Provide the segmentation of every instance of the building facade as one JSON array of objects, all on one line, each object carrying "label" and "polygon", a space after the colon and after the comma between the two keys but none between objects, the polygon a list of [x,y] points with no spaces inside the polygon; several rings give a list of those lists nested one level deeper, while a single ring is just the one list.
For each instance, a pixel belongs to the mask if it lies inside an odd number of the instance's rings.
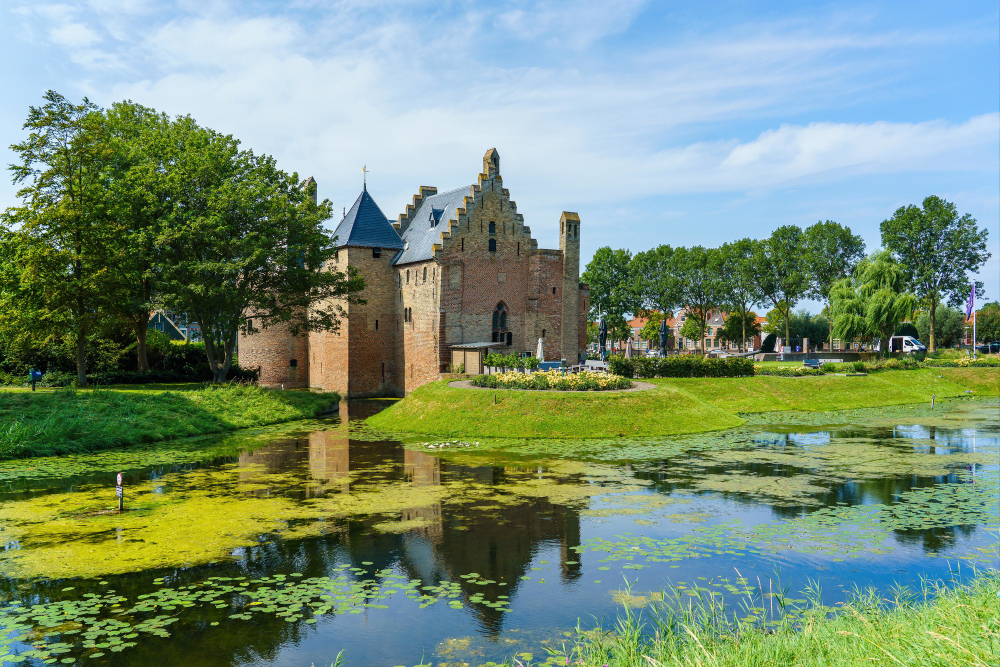
[{"label": "building facade", "polygon": [[337,253],[330,270],[357,269],[365,279],[364,304],[342,304],[346,314],[338,332],[316,332],[294,337],[278,326],[239,338],[240,366],[260,369],[260,382],[265,385],[306,386],[339,392],[348,397],[403,395],[452,369],[451,346],[486,342],[499,353],[534,353],[541,338],[544,358],[575,363],[583,357],[586,345],[586,315],[589,308],[589,290],[579,279],[581,221],[576,213],[564,212],[560,218],[560,249],[540,249],[501,179],[498,153],[493,148],[484,155],[483,168],[475,184],[440,193],[433,187],[422,187],[395,223],[388,220],[365,188],[336,229]]}]

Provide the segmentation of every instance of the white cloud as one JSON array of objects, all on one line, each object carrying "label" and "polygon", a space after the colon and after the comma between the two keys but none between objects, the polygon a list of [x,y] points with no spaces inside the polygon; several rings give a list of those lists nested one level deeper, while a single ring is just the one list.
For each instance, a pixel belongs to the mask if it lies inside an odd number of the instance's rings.
[{"label": "white cloud", "polygon": [[92,30],[82,23],[71,23],[52,28],[49,32],[50,39],[58,45],[71,49],[89,46],[100,41],[100,37]]},{"label": "white cloud", "polygon": [[839,110],[891,94],[910,49],[965,39],[962,29],[878,32],[842,18],[740,26],[677,38],[673,43],[619,41],[613,54],[596,43],[627,30],[644,9],[644,2],[596,3],[523,2],[497,10],[404,1],[385,4],[298,2],[280,15],[241,13],[241,6],[190,0],[179,9],[141,0],[130,3],[130,13],[109,12],[109,0],[91,0],[91,12],[52,4],[21,13],[63,31],[61,43],[84,76],[81,92],[103,103],[128,98],[169,113],[190,114],[204,124],[236,136],[255,150],[274,154],[284,168],[317,177],[321,192],[339,206],[356,198],[362,163],[372,168],[369,184],[388,216],[402,209],[420,184],[450,188],[473,181],[486,148],[498,147],[506,182],[537,235],[549,234],[561,209],[600,207],[610,215],[587,224],[611,226],[644,215],[634,201],[663,194],[729,193],[760,199],[761,192],[864,175],[961,170],[996,171],[1000,118],[996,113],[952,120],[836,122]]}]

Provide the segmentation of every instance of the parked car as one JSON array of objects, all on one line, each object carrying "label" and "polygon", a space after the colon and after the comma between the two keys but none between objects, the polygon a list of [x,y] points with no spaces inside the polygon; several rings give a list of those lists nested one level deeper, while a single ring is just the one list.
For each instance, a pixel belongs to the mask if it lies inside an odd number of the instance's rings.
[{"label": "parked car", "polygon": [[646,355],[648,357],[657,358],[661,357],[659,349],[652,349],[648,351]]},{"label": "parked car", "polygon": [[722,350],[709,350],[708,357],[712,358],[716,358],[723,359],[728,357],[729,355],[728,353]]},{"label": "parked car", "polygon": [[1000,353],[1000,341],[994,341],[979,345],[976,346],[977,352],[991,354],[995,354]]}]

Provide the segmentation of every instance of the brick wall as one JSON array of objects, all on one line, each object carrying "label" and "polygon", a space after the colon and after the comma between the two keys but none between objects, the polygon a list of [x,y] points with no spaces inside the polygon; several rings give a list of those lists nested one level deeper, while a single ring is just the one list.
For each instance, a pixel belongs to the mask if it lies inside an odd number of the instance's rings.
[{"label": "brick wall", "polygon": [[266,386],[284,386],[289,388],[309,386],[309,339],[306,335],[293,336],[289,333],[287,325],[279,324],[263,329],[257,328],[253,334],[247,335],[240,333],[238,339],[238,356],[241,367],[249,369],[260,369],[259,384]]},{"label": "brick wall", "polygon": [[[441,363],[439,358],[440,312],[440,267],[435,260],[421,262],[395,267],[396,277],[399,286],[398,297],[400,315],[401,349],[401,358],[403,362],[403,388],[406,394],[424,384],[438,379]],[[405,314],[408,308],[410,315],[407,322]]]}]

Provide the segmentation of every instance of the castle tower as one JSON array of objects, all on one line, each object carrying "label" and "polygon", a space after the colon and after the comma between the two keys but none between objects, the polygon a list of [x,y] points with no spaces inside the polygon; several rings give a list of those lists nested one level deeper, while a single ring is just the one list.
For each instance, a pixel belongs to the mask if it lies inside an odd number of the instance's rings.
[{"label": "castle tower", "polygon": [[562,316],[562,357],[570,364],[576,364],[581,350],[579,344],[579,329],[581,320],[579,291],[580,231],[580,220],[577,213],[564,211],[560,218],[560,249],[563,255]]}]

